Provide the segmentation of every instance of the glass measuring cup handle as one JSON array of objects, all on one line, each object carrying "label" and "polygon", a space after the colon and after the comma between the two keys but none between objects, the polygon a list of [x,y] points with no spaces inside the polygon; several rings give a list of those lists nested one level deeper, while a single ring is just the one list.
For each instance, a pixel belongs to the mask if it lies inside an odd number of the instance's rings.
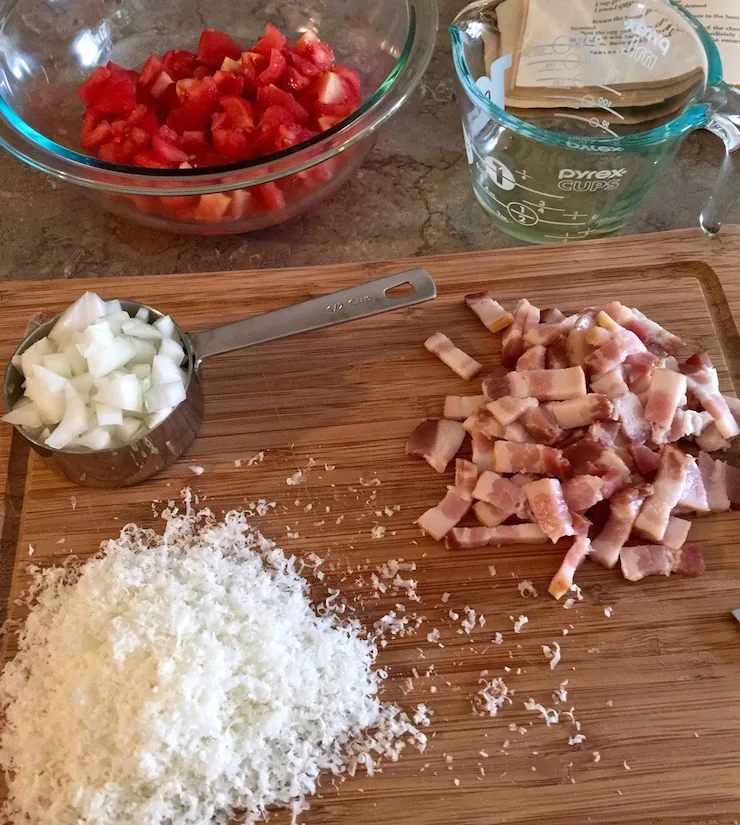
[{"label": "glass measuring cup handle", "polygon": [[702,229],[710,236],[715,236],[720,230],[729,212],[740,194],[740,91],[724,83],[708,88],[706,99],[710,120],[705,128],[721,138],[725,145],[725,156],[716,185],[701,214],[700,221]]}]

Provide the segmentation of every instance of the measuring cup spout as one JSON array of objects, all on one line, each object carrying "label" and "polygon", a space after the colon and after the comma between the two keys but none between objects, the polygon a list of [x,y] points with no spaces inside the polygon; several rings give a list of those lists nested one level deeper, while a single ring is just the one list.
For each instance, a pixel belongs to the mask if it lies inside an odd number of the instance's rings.
[{"label": "measuring cup spout", "polygon": [[712,118],[706,128],[721,138],[725,145],[725,156],[716,185],[700,217],[701,228],[711,237],[718,234],[727,216],[740,195],[740,92],[724,83],[709,88],[706,99]]}]

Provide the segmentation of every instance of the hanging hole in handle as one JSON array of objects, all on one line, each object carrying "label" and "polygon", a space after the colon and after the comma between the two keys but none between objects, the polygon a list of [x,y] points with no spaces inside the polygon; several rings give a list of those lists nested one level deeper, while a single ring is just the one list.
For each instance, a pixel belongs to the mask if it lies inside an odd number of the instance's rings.
[{"label": "hanging hole in handle", "polygon": [[409,282],[407,281],[400,284],[395,285],[386,289],[384,294],[386,298],[393,299],[412,297],[415,293],[415,287]]}]

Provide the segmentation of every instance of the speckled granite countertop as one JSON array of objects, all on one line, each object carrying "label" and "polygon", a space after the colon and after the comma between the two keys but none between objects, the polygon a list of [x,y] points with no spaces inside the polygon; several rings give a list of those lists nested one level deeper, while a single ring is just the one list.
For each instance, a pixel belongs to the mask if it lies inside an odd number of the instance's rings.
[{"label": "speckled granite countertop", "polygon": [[[0,279],[27,279],[192,272],[322,264],[503,248],[519,244],[493,227],[472,195],[454,88],[450,43],[445,27],[463,4],[463,0],[440,0],[441,25],[435,56],[421,87],[386,129],[361,172],[338,193],[309,214],[278,227],[247,235],[212,238],[182,237],[157,233],[101,213],[85,196],[2,152],[0,156]],[[723,149],[720,140],[705,132],[690,135],[672,168],[665,175],[623,233],[632,234],[695,226],[719,166]],[[740,224],[740,208],[736,207],[730,221]]]}]

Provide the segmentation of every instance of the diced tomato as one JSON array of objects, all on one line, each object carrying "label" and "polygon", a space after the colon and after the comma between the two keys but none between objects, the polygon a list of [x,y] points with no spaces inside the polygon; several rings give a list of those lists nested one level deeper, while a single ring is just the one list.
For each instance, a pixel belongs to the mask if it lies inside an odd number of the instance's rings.
[{"label": "diced tomato", "polygon": [[352,98],[359,104],[361,96],[361,79],[359,74],[351,68],[341,64],[334,67],[332,71],[341,78],[350,89]]},{"label": "diced tomato", "polygon": [[158,99],[163,97],[175,84],[175,82],[171,76],[163,70],[152,85],[150,91],[153,98]]},{"label": "diced tomato", "polygon": [[311,81],[292,66],[288,66],[283,73],[278,85],[289,93],[296,93],[308,87]]},{"label": "diced tomato", "polygon": [[200,197],[196,195],[192,196],[161,196],[160,203],[162,212],[175,218],[189,220],[193,220],[194,211],[200,201]]},{"label": "diced tomato", "polygon": [[151,87],[164,69],[162,59],[155,55],[151,55],[146,61],[139,77],[139,85],[145,88],[151,88]]},{"label": "diced tomato", "polygon": [[232,161],[214,150],[209,150],[200,154],[196,153],[195,164],[198,168],[227,165]]},{"label": "diced tomato", "polygon": [[254,93],[258,86],[257,79],[260,74],[267,69],[269,62],[265,56],[254,52],[248,51],[242,53],[241,58],[245,84],[244,89],[244,93]]},{"label": "diced tomato", "polygon": [[120,114],[126,116],[131,113],[137,104],[134,84],[131,79],[123,75],[112,75],[94,88],[94,97],[88,105],[88,112],[104,115]]},{"label": "diced tomato", "polygon": [[273,50],[281,51],[288,46],[288,38],[273,25],[268,23],[265,30],[265,34],[257,42],[252,48],[252,51],[262,54],[269,57]]},{"label": "diced tomato", "polygon": [[167,124],[177,132],[202,128],[208,125],[212,114],[219,109],[219,91],[213,77],[207,76],[200,80],[190,79],[183,79],[177,82],[176,86],[178,99],[183,105],[172,110],[167,119]]},{"label": "diced tomato", "polygon": [[236,42],[228,35],[215,29],[206,29],[201,35],[198,46],[198,58],[207,66],[216,69],[220,67],[227,56],[236,60],[240,58],[242,50]]},{"label": "diced tomato", "polygon": [[162,69],[168,73],[173,80],[177,81],[185,78],[192,77],[198,65],[198,59],[196,55],[190,51],[179,49],[175,49],[165,53],[162,59]]},{"label": "diced tomato", "polygon": [[238,74],[217,70],[213,77],[221,95],[240,95],[244,88],[244,77],[243,73]]},{"label": "diced tomato", "polygon": [[231,162],[237,162],[245,160],[249,158],[253,155],[251,145],[244,131],[237,129],[214,129],[212,132],[213,142],[215,150],[225,156]]},{"label": "diced tomato", "polygon": [[200,196],[200,200],[195,210],[194,217],[195,220],[208,223],[216,223],[222,219],[230,206],[231,200],[227,194],[221,193],[213,193]]},{"label": "diced tomato", "polygon": [[344,120],[344,116],[332,115],[322,115],[316,119],[318,127],[322,132],[332,128],[343,120]]},{"label": "diced tomato", "polygon": [[126,197],[133,203],[137,210],[147,214],[159,214],[159,196],[153,196],[131,195]]},{"label": "diced tomato", "polygon": [[322,72],[316,83],[317,98],[319,103],[333,105],[347,104],[351,99],[351,91],[349,86],[340,75],[332,71]]},{"label": "diced tomato", "polygon": [[204,130],[187,130],[183,132],[180,142],[181,147],[190,155],[210,149],[210,143]]},{"label": "diced tomato", "polygon": [[233,220],[238,220],[252,213],[253,211],[253,197],[251,191],[247,189],[238,189],[229,193],[231,200],[231,204],[225,216]]},{"label": "diced tomato", "polygon": [[311,61],[300,55],[292,49],[286,49],[284,52],[288,63],[304,76],[310,79],[319,75],[322,70]]},{"label": "diced tomato", "polygon": [[111,124],[105,120],[99,120],[96,116],[87,114],[83,116],[83,123],[81,135],[81,145],[87,149],[94,149],[109,141],[112,136]]},{"label": "diced tomato", "polygon": [[126,69],[111,61],[106,64],[106,68],[110,71],[112,76],[116,77],[117,76],[129,79],[135,86],[138,83],[139,75],[138,71]]},{"label": "diced tomato", "polygon": [[175,163],[164,161],[154,154],[154,150],[147,150],[133,157],[132,161],[135,166],[157,169],[176,168],[177,164]]},{"label": "diced tomato", "polygon": [[289,126],[284,125],[280,125],[277,130],[274,140],[274,147],[275,151],[281,151],[287,149],[312,138],[316,133],[298,124],[294,124]]},{"label": "diced tomato", "polygon": [[78,90],[78,95],[86,105],[90,105],[99,95],[102,88],[106,82],[111,77],[111,73],[106,67],[97,67],[86,81],[82,84]]},{"label": "diced tomato", "polygon": [[273,85],[269,85],[258,89],[257,96],[257,108],[265,110],[271,106],[279,106],[288,110],[291,114],[294,121],[300,123],[307,121],[309,116],[305,108],[289,93]]},{"label": "diced tomato", "polygon": [[152,133],[136,126],[131,128],[128,136],[124,142],[132,156],[148,149],[152,141]]},{"label": "diced tomato", "polygon": [[276,211],[285,207],[286,203],[285,197],[283,193],[275,182],[269,182],[269,183],[253,187],[254,192],[268,211]]},{"label": "diced tomato", "polygon": [[126,164],[132,159],[128,149],[119,143],[111,141],[103,144],[97,149],[97,155],[99,159],[110,163],[119,164]]},{"label": "diced tomato", "polygon": [[236,60],[228,57],[224,59],[219,71],[234,74],[239,74],[243,73],[243,67],[240,59]]},{"label": "diced tomato", "polygon": [[265,86],[276,83],[280,78],[287,67],[286,60],[282,53],[276,49],[272,49],[270,56],[270,61],[268,67],[257,76],[257,86]]},{"label": "diced tomato", "polygon": [[126,123],[130,127],[137,127],[151,133],[156,131],[160,125],[155,113],[151,108],[143,104],[138,104],[128,118]]},{"label": "diced tomato", "polygon": [[179,137],[175,131],[165,125],[161,127],[152,137],[152,151],[157,158],[166,163],[180,164],[189,160],[189,156],[179,145]]},{"label": "diced tomato", "polygon": [[254,108],[250,102],[238,96],[225,96],[220,99],[220,104],[227,117],[226,124],[232,128],[247,129],[253,127],[255,123],[254,114]]},{"label": "diced tomato", "polygon": [[111,122],[111,132],[114,138],[119,138],[123,137],[127,127],[127,121],[123,119],[116,119]]},{"label": "diced tomato", "polygon": [[257,131],[257,144],[261,153],[268,153],[274,151],[276,137],[281,126],[289,127],[295,124],[292,114],[286,109],[280,106],[270,106],[264,112],[261,117]]},{"label": "diced tomato", "polygon": [[294,49],[297,54],[312,62],[316,66],[323,71],[332,68],[335,63],[335,56],[333,50],[326,44],[321,41],[316,33],[312,31],[307,31],[298,41],[295,45]]}]

